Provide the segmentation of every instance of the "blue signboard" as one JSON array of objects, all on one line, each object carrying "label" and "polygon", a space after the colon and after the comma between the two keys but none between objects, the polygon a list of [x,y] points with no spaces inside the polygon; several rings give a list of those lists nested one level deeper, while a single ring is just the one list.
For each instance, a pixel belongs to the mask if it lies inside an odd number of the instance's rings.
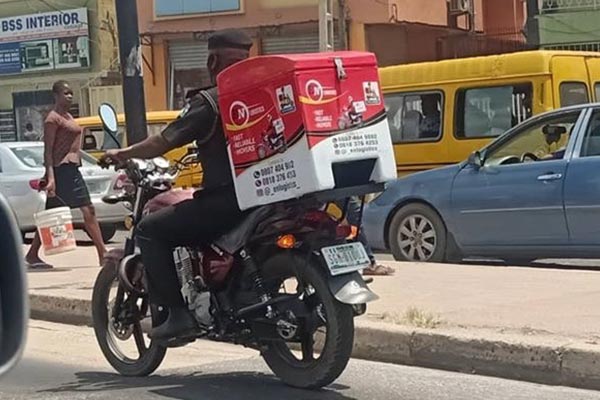
[{"label": "blue signboard", "polygon": [[20,43],[0,43],[0,74],[6,74],[17,73],[21,72],[21,71]]}]

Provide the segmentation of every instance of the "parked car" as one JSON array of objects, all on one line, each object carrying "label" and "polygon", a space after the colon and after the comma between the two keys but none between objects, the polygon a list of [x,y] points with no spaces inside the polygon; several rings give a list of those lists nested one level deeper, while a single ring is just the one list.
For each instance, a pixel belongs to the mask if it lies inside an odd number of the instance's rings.
[{"label": "parked car", "polygon": [[[39,180],[44,176],[43,157],[44,146],[42,142],[13,142],[9,143],[0,143],[0,193],[4,195],[13,211],[19,227],[22,233],[32,232],[36,229],[33,214],[44,209],[46,198],[45,193],[39,191]],[[82,163],[81,172],[88,187],[105,242],[109,241],[114,235],[118,226],[122,224],[128,213],[127,209],[121,204],[109,205],[102,202],[101,197],[121,188],[126,177],[112,170],[104,170],[96,165],[96,159],[82,151]],[[83,228],[83,217],[79,209],[72,210],[75,228]]]},{"label": "parked car", "polygon": [[600,257],[600,104],[586,104],[555,110],[530,119],[514,127],[482,150],[475,152],[464,162],[439,169],[418,173],[395,181],[379,196],[366,207],[364,218],[365,231],[372,245],[377,248],[390,249],[397,260],[432,261],[436,262],[453,261],[472,256],[494,257],[517,263],[525,263],[538,258],[595,258]]}]

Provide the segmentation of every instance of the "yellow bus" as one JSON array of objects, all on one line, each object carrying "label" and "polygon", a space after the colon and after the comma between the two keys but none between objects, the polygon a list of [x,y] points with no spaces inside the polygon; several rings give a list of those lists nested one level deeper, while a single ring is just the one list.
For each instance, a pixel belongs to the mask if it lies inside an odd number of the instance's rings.
[{"label": "yellow bus", "polygon": [[[98,116],[91,116],[76,119],[77,123],[84,128],[83,138],[83,150],[98,158],[108,149],[118,148],[119,144],[115,143],[113,139],[103,131],[102,122]],[[181,111],[158,111],[154,112],[147,112],[146,116],[147,120],[147,127],[149,136],[158,134],[171,122],[176,119]],[[181,187],[199,187],[202,179],[201,168],[200,164],[195,164],[181,172],[176,181],[176,186]],[[125,123],[125,118],[124,114],[118,114],[118,123],[119,129],[117,138],[122,146],[126,146]],[[179,160],[187,153],[189,145],[173,150],[165,154],[165,157],[171,161]]]},{"label": "yellow bus", "polygon": [[462,161],[473,151],[482,147],[491,140],[518,123],[538,113],[565,106],[600,100],[600,53],[555,51],[530,51],[508,54],[393,66],[379,69],[395,152],[399,176]]}]

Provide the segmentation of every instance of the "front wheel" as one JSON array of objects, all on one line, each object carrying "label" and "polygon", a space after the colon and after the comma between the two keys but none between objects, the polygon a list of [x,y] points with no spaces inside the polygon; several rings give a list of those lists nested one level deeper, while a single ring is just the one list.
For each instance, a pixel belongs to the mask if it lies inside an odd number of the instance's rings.
[{"label": "front wheel", "polygon": [[[124,289],[118,282],[116,265],[113,260],[108,260],[99,273],[94,286],[92,298],[92,311],[94,331],[99,346],[106,359],[116,371],[125,376],[147,376],[156,370],[162,362],[166,353],[166,348],[146,338],[144,324],[148,327],[151,323],[149,315],[150,311],[146,299],[140,299],[126,293]],[[120,311],[115,313],[116,304],[120,304]]]},{"label": "front wheel", "polygon": [[306,260],[306,257],[289,254],[279,254],[269,259],[261,268],[268,287],[274,297],[279,293],[293,294],[294,288],[309,312],[309,317],[295,324],[299,333],[294,339],[273,341],[261,355],[276,376],[290,386],[307,389],[316,389],[328,385],[338,378],[344,370],[350,358],[353,346],[354,334],[353,308],[336,300],[330,291],[328,284],[328,275],[318,259]]}]

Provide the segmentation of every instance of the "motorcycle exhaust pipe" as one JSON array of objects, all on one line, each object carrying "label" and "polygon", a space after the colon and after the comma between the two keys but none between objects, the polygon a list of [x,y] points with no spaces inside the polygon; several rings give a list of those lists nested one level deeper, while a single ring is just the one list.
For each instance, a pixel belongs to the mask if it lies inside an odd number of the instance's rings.
[{"label": "motorcycle exhaust pipe", "polygon": [[236,313],[236,317],[240,317],[257,312],[264,308],[286,301],[295,299],[299,297],[298,295],[287,295],[283,296],[279,296],[270,300],[245,307],[241,309]]}]

